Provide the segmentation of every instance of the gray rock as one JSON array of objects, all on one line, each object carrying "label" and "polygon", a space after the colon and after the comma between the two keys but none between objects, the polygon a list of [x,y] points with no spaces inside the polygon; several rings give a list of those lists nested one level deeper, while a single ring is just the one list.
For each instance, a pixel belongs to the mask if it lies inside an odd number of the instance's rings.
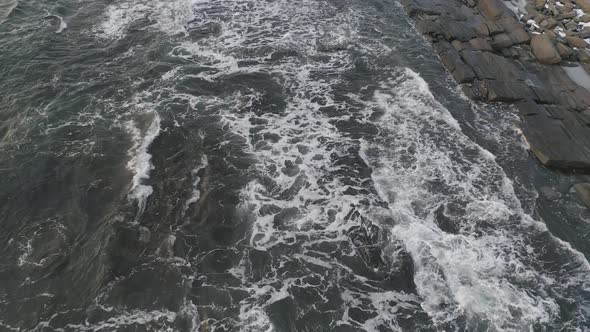
[{"label": "gray rock", "polygon": [[[577,126],[566,124],[561,120],[546,116],[547,112],[543,106],[536,104],[538,115],[524,116],[522,130],[529,144],[530,149],[540,162],[551,168],[572,170],[573,169],[590,168],[590,128],[581,125]],[[521,103],[516,107],[522,107]]]},{"label": "gray rock", "polygon": [[562,43],[558,42],[556,46],[557,50],[560,55],[562,59],[570,57],[574,52],[573,51],[571,48]]},{"label": "gray rock", "polygon": [[572,31],[577,29],[578,28],[578,24],[574,21],[570,21],[564,24],[564,25],[566,29]]},{"label": "gray rock", "polygon": [[533,53],[539,62],[549,64],[559,63],[561,60],[559,53],[548,36],[544,35],[534,35],[531,41],[531,48]]},{"label": "gray rock", "polygon": [[476,75],[480,80],[485,79],[491,79],[505,81],[511,81],[520,79],[522,75],[521,70],[511,61],[501,56],[488,52],[469,50],[463,50],[461,55],[467,65],[468,64],[473,69]]},{"label": "gray rock", "polygon": [[557,20],[572,19],[575,17],[576,17],[576,13],[572,11],[567,11],[569,12],[563,12],[556,17]]},{"label": "gray rock", "polygon": [[496,50],[499,50],[513,45],[512,39],[506,34],[504,32],[493,37],[491,43],[491,47]]},{"label": "gray rock", "polygon": [[574,185],[574,189],[576,193],[578,196],[587,207],[590,207],[590,183],[579,183]]},{"label": "gray rock", "polygon": [[442,33],[446,40],[452,40],[456,39],[462,41],[468,41],[478,36],[478,32],[476,30],[474,25],[469,21],[459,21],[452,19],[448,17],[442,17],[437,20],[437,22],[441,29],[438,33]]},{"label": "gray rock", "polygon": [[440,42],[433,45],[434,49],[438,54],[443,64],[449,71],[458,83],[464,83],[469,82],[476,78],[472,68],[463,62],[462,58],[455,48],[451,46],[448,42]]},{"label": "gray rock", "polygon": [[496,102],[502,101],[505,102],[511,102],[525,99],[529,99],[533,97],[533,93],[529,87],[524,83],[520,81],[508,81],[488,80],[484,80],[483,83],[487,91],[487,98],[489,101]]}]

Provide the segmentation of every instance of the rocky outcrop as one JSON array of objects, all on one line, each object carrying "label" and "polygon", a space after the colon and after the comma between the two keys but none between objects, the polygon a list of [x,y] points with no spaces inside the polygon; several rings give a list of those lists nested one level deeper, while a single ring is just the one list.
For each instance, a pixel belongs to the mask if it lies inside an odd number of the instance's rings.
[{"label": "rocky outcrop", "polygon": [[[590,72],[590,53],[586,48],[588,44],[585,39],[583,19],[586,14],[580,1],[531,0],[524,8],[513,6],[509,0],[402,0],[403,5],[416,22],[416,28],[433,43],[433,47],[443,63],[468,97],[475,100],[515,103],[521,114],[523,132],[534,155],[545,165],[552,168],[569,170],[576,169],[590,171],[590,92],[575,83],[561,67],[579,65]],[[509,9],[504,3],[510,4],[513,10]]]}]

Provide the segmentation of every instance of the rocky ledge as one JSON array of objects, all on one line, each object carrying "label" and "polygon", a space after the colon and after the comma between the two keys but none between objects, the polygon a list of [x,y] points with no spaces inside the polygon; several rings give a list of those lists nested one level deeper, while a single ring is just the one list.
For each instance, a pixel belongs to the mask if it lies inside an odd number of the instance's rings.
[{"label": "rocky ledge", "polygon": [[416,28],[429,39],[444,65],[463,89],[466,95],[474,100],[514,103],[519,111],[523,120],[522,129],[531,150],[541,163],[553,169],[590,171],[590,39],[590,0],[531,0],[525,4],[523,0],[504,1],[500,0],[400,0],[407,12],[415,21]]}]

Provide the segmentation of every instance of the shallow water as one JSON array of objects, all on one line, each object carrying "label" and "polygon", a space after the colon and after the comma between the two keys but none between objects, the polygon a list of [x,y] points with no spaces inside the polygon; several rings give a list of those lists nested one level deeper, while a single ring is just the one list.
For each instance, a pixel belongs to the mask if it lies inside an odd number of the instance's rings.
[{"label": "shallow water", "polygon": [[589,215],[569,188],[584,176],[561,176],[543,169],[529,155],[517,129],[518,118],[509,106],[472,104],[464,98],[424,41],[414,30],[399,4],[391,1],[253,0],[19,2],[0,25],[0,88],[5,93],[0,101],[0,213],[3,253],[0,262],[0,329],[30,331],[447,331],[585,330],[590,327]]}]

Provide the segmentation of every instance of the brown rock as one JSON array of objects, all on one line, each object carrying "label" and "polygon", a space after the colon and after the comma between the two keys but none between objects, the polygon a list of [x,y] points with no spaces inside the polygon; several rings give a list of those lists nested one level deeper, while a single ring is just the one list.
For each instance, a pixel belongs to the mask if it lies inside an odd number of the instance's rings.
[{"label": "brown rock", "polygon": [[482,15],[487,19],[493,21],[503,16],[512,15],[512,12],[504,5],[502,1],[498,0],[479,0],[477,6],[477,7]]},{"label": "brown rock", "polygon": [[540,14],[534,17],[534,21],[539,25],[544,19],[545,21],[545,17],[542,15]]},{"label": "brown rock", "polygon": [[571,46],[579,48],[585,48],[586,46],[586,42],[581,38],[573,36],[566,36],[565,38],[570,46]]},{"label": "brown rock", "polygon": [[451,44],[457,51],[461,51],[461,50],[465,49],[465,47],[464,43],[458,40],[453,40]]},{"label": "brown rock", "polygon": [[556,46],[557,50],[559,53],[562,59],[570,57],[574,52],[573,51],[571,48],[562,43],[558,42]]},{"label": "brown rock", "polygon": [[587,13],[590,13],[590,0],[577,0],[576,3],[582,10]]},{"label": "brown rock", "polygon": [[513,42],[517,44],[526,43],[530,40],[529,34],[524,30],[522,25],[517,19],[512,16],[506,16],[498,19],[496,24],[500,25]]},{"label": "brown rock", "polygon": [[579,183],[574,185],[574,187],[575,191],[578,196],[587,207],[590,207],[590,183]]},{"label": "brown rock", "polygon": [[576,17],[576,13],[572,11],[568,11],[570,12],[564,12],[560,14],[556,17],[558,21],[559,20],[568,19],[574,19],[572,18]]},{"label": "brown rock", "polygon": [[543,20],[540,24],[541,27],[545,29],[552,29],[556,27],[558,23],[558,21],[552,18],[548,18],[548,19]]},{"label": "brown rock", "polygon": [[580,17],[579,18],[580,21],[586,23],[590,22],[590,14],[586,14]]},{"label": "brown rock", "polygon": [[547,64],[552,64],[559,63],[561,60],[559,53],[548,36],[544,35],[534,35],[531,40],[531,48],[533,53],[539,62]]},{"label": "brown rock", "polygon": [[488,41],[482,38],[474,38],[469,41],[469,43],[473,49],[487,51],[491,51],[493,50],[491,45],[488,42]]},{"label": "brown rock", "polygon": [[582,49],[578,49],[576,52],[576,54],[580,62],[584,64],[590,64],[590,53],[588,50]]}]

